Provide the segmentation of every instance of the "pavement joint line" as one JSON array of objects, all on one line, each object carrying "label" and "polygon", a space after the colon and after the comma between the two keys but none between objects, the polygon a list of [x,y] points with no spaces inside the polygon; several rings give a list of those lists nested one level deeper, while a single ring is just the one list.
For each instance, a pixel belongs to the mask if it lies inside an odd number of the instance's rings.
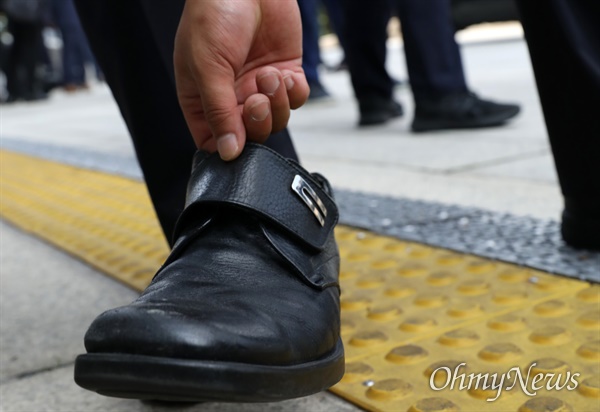
[{"label": "pavement joint line", "polygon": [[[431,175],[451,176],[470,171],[479,170],[489,167],[497,166],[509,163],[514,161],[525,160],[550,154],[549,148],[544,148],[515,155],[507,156],[487,161],[477,162],[455,167],[443,168],[438,168],[408,165],[400,165],[395,162],[367,160],[360,160],[361,164],[380,168],[393,167],[397,169],[409,172],[419,172]],[[353,162],[356,160],[339,157],[318,155],[319,154],[308,154],[302,157],[309,157],[313,159],[321,159],[341,163],[348,163]]]},{"label": "pavement joint line", "polygon": [[487,161],[480,162],[476,162],[457,167],[444,169],[441,171],[445,175],[453,175],[476,170],[481,170],[490,167],[502,165],[516,161],[523,160],[528,160],[535,157],[539,157],[550,154],[550,150],[547,148],[522,153],[515,155],[502,157]]},{"label": "pavement joint line", "polygon": [[29,370],[21,373],[6,377],[0,380],[0,385],[4,385],[9,384],[26,379],[42,374],[55,371],[56,370],[62,369],[74,366],[75,362],[73,359],[73,361],[65,362],[58,364],[41,368]]},{"label": "pavement joint line", "polygon": [[[361,160],[361,164],[376,167],[384,168],[392,166],[397,169],[409,172],[421,172],[430,174],[434,175],[439,174],[439,169],[436,169],[427,167],[408,165],[399,165],[396,163],[383,161],[367,160]],[[340,157],[319,155],[310,153],[302,156],[314,159],[321,159],[326,160],[331,162],[344,163],[350,163],[355,162],[355,159],[351,159]]]},{"label": "pavement joint line", "polygon": [[[381,224],[382,211],[404,219],[396,228],[405,227],[407,222],[421,221],[424,227],[459,224],[464,208],[444,205],[442,217],[439,206],[426,202],[403,203],[396,199],[339,192],[338,199],[346,219],[367,217],[362,223],[375,222],[374,230],[364,231],[341,225],[336,230],[342,264],[340,278],[342,289],[342,338],[346,348],[347,372],[341,383],[332,388],[333,392],[367,409],[377,411],[415,409],[434,395],[467,410],[481,410],[486,393],[433,392],[427,385],[427,371],[434,366],[465,358],[477,370],[494,372],[508,361],[526,369],[530,363],[538,360],[549,368],[565,365],[582,373],[581,391],[565,394],[564,401],[578,412],[588,410],[600,393],[595,385],[600,373],[600,286],[466,253],[460,253],[375,233],[386,226]],[[3,172],[0,176],[2,199],[1,215],[21,228],[44,238],[134,288],[142,291],[169,253],[142,182],[1,150]],[[507,393],[492,405],[485,403],[485,410],[516,410],[527,401],[523,394]],[[470,208],[472,216],[501,221],[503,217]],[[488,359],[509,359],[498,364]],[[556,402],[555,394],[547,393],[552,402]],[[431,223],[432,215],[440,219]]]}]

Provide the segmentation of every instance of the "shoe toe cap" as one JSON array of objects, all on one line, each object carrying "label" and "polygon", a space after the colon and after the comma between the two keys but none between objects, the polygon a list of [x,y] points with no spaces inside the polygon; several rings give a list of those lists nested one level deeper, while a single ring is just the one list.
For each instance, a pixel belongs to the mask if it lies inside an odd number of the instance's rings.
[{"label": "shoe toe cap", "polygon": [[308,321],[298,313],[293,319],[289,314],[268,313],[260,310],[256,305],[246,305],[242,302],[235,305],[235,310],[225,308],[215,309],[215,304],[207,304],[203,311],[192,314],[183,312],[170,304],[132,305],[110,310],[102,314],[93,322],[85,336],[85,345],[88,353],[124,353],[151,356],[187,359],[228,361],[263,364],[291,364],[311,358],[317,359],[335,345],[336,339],[331,327],[318,321]]}]

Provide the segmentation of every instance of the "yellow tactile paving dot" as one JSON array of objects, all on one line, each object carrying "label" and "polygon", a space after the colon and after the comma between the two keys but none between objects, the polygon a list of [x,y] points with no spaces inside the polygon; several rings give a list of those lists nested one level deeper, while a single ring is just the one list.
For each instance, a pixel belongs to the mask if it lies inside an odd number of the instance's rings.
[{"label": "yellow tactile paving dot", "polygon": [[[402,241],[340,226],[336,231],[342,259],[342,331],[347,354],[347,374],[332,391],[370,410],[393,411],[592,411],[600,411],[600,287],[515,266]],[[143,184],[124,178],[72,167],[0,150],[1,217],[42,237],[139,290],[143,289],[168,252]],[[496,396],[496,391],[477,388],[433,391],[430,387],[430,375],[435,371],[433,383],[441,387],[445,384],[444,368],[467,374],[504,373],[517,366],[526,374],[534,361],[531,374],[561,373],[563,385],[567,373],[577,374],[578,387],[573,390],[540,390],[537,396],[529,396],[516,386],[506,391],[513,381],[505,380],[500,397],[492,403],[485,400]]]}]

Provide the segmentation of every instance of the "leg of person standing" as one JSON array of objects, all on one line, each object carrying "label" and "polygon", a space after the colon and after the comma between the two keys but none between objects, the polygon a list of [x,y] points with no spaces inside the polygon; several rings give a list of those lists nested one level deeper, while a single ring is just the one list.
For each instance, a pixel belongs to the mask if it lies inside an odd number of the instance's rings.
[{"label": "leg of person standing", "polygon": [[562,225],[562,236],[568,244],[577,247],[600,249],[600,48],[600,3],[586,0],[547,0],[542,8],[532,0],[520,0],[518,4],[522,15],[522,19],[556,167],[565,203]]},{"label": "leg of person standing", "polygon": [[92,51],[86,36],[80,24],[79,28],[80,48],[82,57],[84,64],[84,68],[86,64],[93,66],[96,79],[101,81],[104,77],[95,57]]},{"label": "leg of person standing", "polygon": [[64,48],[63,48],[64,86],[67,91],[74,91],[78,89],[87,87],[86,86],[84,52],[81,41],[85,41],[84,34],[74,5],[73,0],[57,0],[55,5],[60,23],[60,27],[63,34]]},{"label": "leg of person standing", "polygon": [[459,48],[454,38],[454,30],[451,24],[450,5],[449,0],[435,0],[431,1],[413,0],[395,0],[400,21],[404,42],[404,51],[411,88],[416,101],[436,99],[451,94],[466,93],[468,89],[466,82]]},{"label": "leg of person standing", "polygon": [[66,24],[61,27],[63,42],[63,86],[66,91],[73,92],[81,88],[85,87],[86,82],[85,75],[85,68],[81,53],[80,42],[76,28],[70,24]]},{"label": "leg of person standing", "polygon": [[321,83],[318,68],[321,62],[320,54],[319,41],[318,6],[317,0],[298,0],[298,4],[300,11],[302,20],[303,54],[303,61],[302,65],[311,90],[309,96],[309,100],[316,100],[329,97],[329,94]]},{"label": "leg of person standing", "polygon": [[41,23],[33,22],[22,22],[11,19],[10,18],[8,28],[13,36],[13,43],[8,57],[7,72],[7,90],[9,94],[9,101],[20,100],[36,100],[43,97],[41,79],[38,79],[36,73],[40,55],[39,51],[42,46],[42,27]]},{"label": "leg of person standing", "polygon": [[[83,24],[95,55],[102,68],[130,132],[152,201],[166,237],[170,243],[176,220],[184,207],[186,188],[190,174],[193,156],[196,149],[178,103],[175,87],[173,63],[173,47],[175,35],[185,0],[171,0],[167,3],[135,0],[124,2],[117,0],[81,0],[76,3]],[[268,140],[266,144],[286,157],[297,159],[289,134],[284,130]],[[105,21],[112,21],[112,25],[106,25]]]},{"label": "leg of person standing", "polygon": [[6,77],[8,97],[8,102],[20,100],[20,99],[24,98],[26,92],[25,88],[25,84],[22,66],[22,55],[25,51],[22,45],[24,38],[27,34],[27,31],[22,29],[22,24],[13,20],[9,20],[8,25],[8,29],[13,37],[13,42],[8,52],[6,68]]},{"label": "leg of person standing", "polygon": [[338,41],[342,49],[345,50],[346,46],[344,32],[345,34],[345,21],[343,9],[341,2],[344,0],[322,0],[322,4],[325,6],[329,20],[331,28],[335,33],[338,38]]},{"label": "leg of person standing", "polygon": [[511,104],[500,104],[480,99],[468,89],[464,75],[459,48],[454,39],[454,32],[451,21],[449,0],[394,0],[391,4],[385,1],[377,2],[374,8],[358,0],[348,0],[345,4],[347,12],[347,24],[348,62],[361,114],[359,125],[379,124],[399,115],[401,111],[394,108],[399,105],[391,98],[393,84],[385,68],[385,44],[387,21],[390,15],[385,16],[385,8],[396,7],[400,18],[405,48],[406,61],[415,102],[415,115],[411,130],[418,132],[433,130],[498,126],[519,113],[519,106]]},{"label": "leg of person standing", "polygon": [[387,0],[372,2],[367,5],[361,0],[345,0],[341,3],[344,13],[345,23],[343,36],[346,43],[345,51],[354,93],[359,105],[360,116],[359,125],[371,125],[383,123],[394,117],[398,117],[403,114],[402,107],[392,99],[392,95],[394,84],[385,67],[386,55],[387,26],[391,16],[391,3]]},{"label": "leg of person standing", "polygon": [[411,129],[416,132],[461,128],[491,127],[500,125],[518,114],[519,106],[512,104],[501,104],[481,99],[469,90],[463,69],[460,49],[454,38],[455,29],[452,25],[450,0],[435,0],[426,2],[421,0],[395,0],[401,22],[408,73],[415,103],[415,113]]}]

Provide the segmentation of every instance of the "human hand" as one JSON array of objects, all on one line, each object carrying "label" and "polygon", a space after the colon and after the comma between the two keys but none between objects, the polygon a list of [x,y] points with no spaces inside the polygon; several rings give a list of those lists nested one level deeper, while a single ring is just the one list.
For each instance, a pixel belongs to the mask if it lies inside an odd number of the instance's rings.
[{"label": "human hand", "polygon": [[182,110],[197,147],[210,152],[218,151],[223,160],[232,160],[240,154],[247,139],[263,143],[271,133],[284,129],[289,121],[290,111],[303,105],[308,97],[309,87],[302,69],[302,32],[297,0],[187,0],[180,22],[175,42],[174,58],[177,92]]}]

